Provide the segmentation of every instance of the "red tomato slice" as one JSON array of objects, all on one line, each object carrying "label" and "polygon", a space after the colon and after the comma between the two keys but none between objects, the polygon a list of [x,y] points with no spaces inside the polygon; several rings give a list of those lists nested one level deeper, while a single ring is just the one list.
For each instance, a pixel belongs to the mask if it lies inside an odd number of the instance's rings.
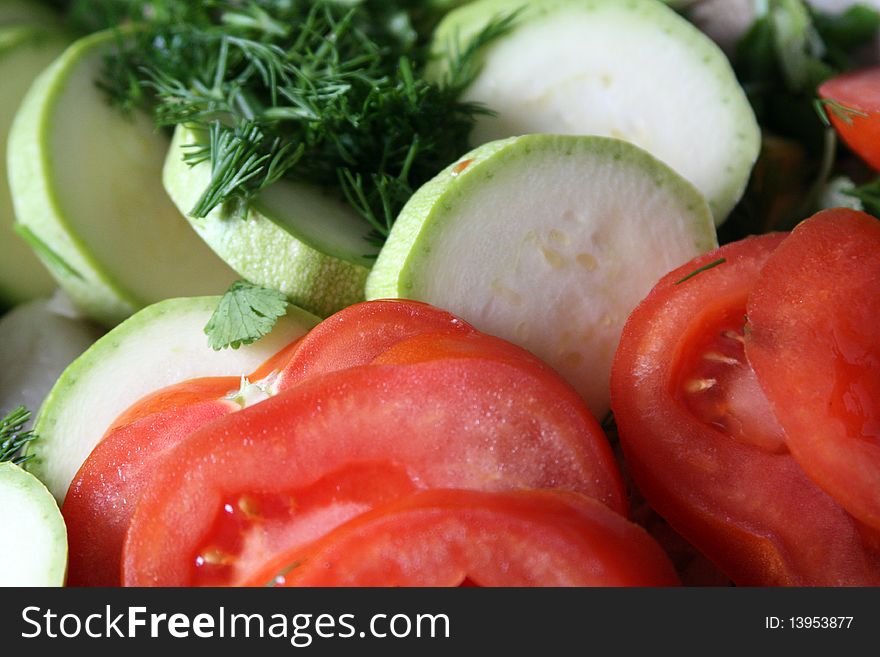
[{"label": "red tomato slice", "polygon": [[518,362],[529,362],[536,367],[552,372],[550,367],[529,352],[505,340],[479,332],[469,333],[453,333],[445,332],[424,333],[400,340],[372,360],[372,364],[410,364],[450,358],[485,358],[507,360]]},{"label": "red tomato slice", "polygon": [[102,441],[108,436],[123,427],[153,415],[165,413],[186,407],[190,405],[221,400],[240,387],[240,380],[236,377],[206,377],[186,381],[163,388],[144,397],[123,412],[105,432]]},{"label": "red tomato slice", "polygon": [[81,467],[68,490],[62,509],[68,530],[69,561],[67,583],[71,586],[118,586],[120,582],[120,558],[124,537],[137,500],[150,483],[153,472],[169,450],[189,434],[216,419],[238,409],[235,403],[213,399],[199,403],[190,402],[179,408],[169,408],[134,421],[113,431],[101,441]]},{"label": "red tomato slice", "polygon": [[826,112],[835,128],[850,148],[876,170],[880,171],[880,67],[876,67],[844,74],[827,81],[818,88],[820,97],[835,104],[826,105]]},{"label": "red tomato slice", "polygon": [[[605,439],[581,401],[558,397],[547,381],[549,374],[526,365],[467,359],[400,366],[362,366],[319,376],[264,402],[219,420],[192,435],[165,458],[132,517],[123,554],[123,583],[133,585],[187,585],[195,580],[194,557],[211,536],[211,530],[228,500],[254,494],[287,496],[345,468],[362,463],[390,463],[404,468],[416,488],[470,488],[482,490],[506,490],[520,488],[561,488],[586,494],[623,513],[626,508],[620,476],[613,464],[595,458],[607,450]],[[264,562],[293,547],[283,542],[265,547]],[[250,531],[260,532],[258,523]],[[246,536],[249,543],[261,542]]]},{"label": "red tomato slice", "polygon": [[466,583],[481,586],[670,586],[678,584],[678,578],[666,554],[645,531],[595,500],[571,493],[556,491],[524,491],[489,493],[467,490],[440,490],[422,491],[359,516],[310,545],[282,556],[249,583],[253,585],[300,586],[456,586]]},{"label": "red tomato slice", "polygon": [[253,574],[265,568],[266,555],[275,553],[282,546],[301,546],[316,541],[334,528],[365,512],[415,492],[417,488],[404,468],[388,463],[357,463],[346,467],[303,488],[284,492],[256,492],[228,497],[222,506],[223,510],[190,557],[194,566],[190,584],[196,586],[243,586],[254,578]]},{"label": "red tomato slice", "polygon": [[[769,235],[736,242],[699,258],[665,277],[628,318],[612,371],[612,405],[628,466],[647,501],[680,533],[719,566],[734,582],[744,585],[835,585],[880,583],[880,559],[865,546],[854,518],[810,480],[785,449],[783,434],[744,357],[743,332],[747,295],[765,262],[782,241],[783,235]],[[686,275],[723,257],[727,261],[677,285]]]},{"label": "red tomato slice", "polygon": [[853,210],[838,209],[822,212],[800,224],[767,262],[749,298],[746,352],[775,411],[785,429],[787,443],[795,459],[812,478],[853,515],[876,530],[880,530],[880,310],[880,220]]},{"label": "red tomato slice", "polygon": [[[239,377],[211,377],[190,380],[164,388],[144,397],[121,414],[108,429],[99,444],[80,469],[72,482],[62,510],[69,527],[69,564],[68,584],[75,586],[112,586],[120,583],[120,558],[125,532],[137,501],[155,469],[168,450],[191,433],[221,416],[240,410],[239,404],[226,398],[240,388]],[[254,383],[281,370],[291,358],[299,344],[299,339],[276,353],[247,378]]]},{"label": "red tomato slice", "polygon": [[473,327],[450,313],[420,302],[389,300],[378,300],[353,305],[335,314],[322,322],[305,336],[292,359],[279,376],[279,389],[287,389],[311,377],[325,373],[368,363],[399,341],[422,333],[449,332],[455,334],[468,334],[476,332]]}]

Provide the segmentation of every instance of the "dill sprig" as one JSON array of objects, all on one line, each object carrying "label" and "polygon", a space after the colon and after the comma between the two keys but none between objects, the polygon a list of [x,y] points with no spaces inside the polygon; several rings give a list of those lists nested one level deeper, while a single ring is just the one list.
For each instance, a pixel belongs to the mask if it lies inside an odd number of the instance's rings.
[{"label": "dill sprig", "polygon": [[0,463],[9,461],[19,466],[31,459],[32,455],[23,455],[24,448],[38,437],[30,430],[22,430],[32,415],[24,406],[19,406],[0,420]]},{"label": "dill sprig", "polygon": [[189,164],[210,160],[212,177],[190,214],[202,218],[219,206],[239,215],[259,192],[281,178],[327,187],[344,199],[372,226],[374,242],[383,243],[397,214],[415,190],[468,149],[468,138],[477,116],[487,109],[459,98],[478,71],[480,49],[509,30],[516,13],[492,22],[448,61],[448,73],[442,82],[427,81],[420,73],[428,62],[429,29],[436,20],[421,3],[366,0],[353,4],[330,0],[207,0],[203,2],[102,0],[89,3],[89,17],[104,14],[117,23],[134,23],[140,26],[127,32],[105,64],[100,85],[117,105],[127,110],[147,109],[162,128],[184,123],[201,130],[207,141],[186,155]]}]

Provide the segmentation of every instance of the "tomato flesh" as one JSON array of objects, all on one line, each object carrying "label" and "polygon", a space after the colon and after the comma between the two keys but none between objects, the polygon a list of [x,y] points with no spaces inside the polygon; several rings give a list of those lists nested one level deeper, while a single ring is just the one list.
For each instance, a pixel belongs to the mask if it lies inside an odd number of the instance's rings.
[{"label": "tomato flesh", "polygon": [[822,212],[799,225],[768,262],[749,300],[750,329],[745,349],[786,432],[786,441],[793,455],[804,470],[852,514],[874,530],[880,530],[880,341],[877,336],[880,323],[880,220],[852,210],[839,209]]},{"label": "tomato flesh", "polygon": [[238,409],[232,402],[211,400],[174,409],[166,409],[131,422],[114,430],[99,443],[77,473],[62,506],[62,511],[68,530],[68,586],[118,586],[120,582],[120,557],[125,534],[136,503],[143,491],[149,488],[153,472],[171,448],[191,433],[214,420]]},{"label": "tomato flesh", "polygon": [[561,491],[522,491],[489,493],[476,491],[439,489],[419,492],[359,516],[309,546],[280,556],[261,573],[254,583],[269,581],[278,586],[457,586],[465,583],[480,586],[674,586],[679,580],[667,556],[646,532],[595,500]]},{"label": "tomato flesh", "polygon": [[880,67],[845,73],[822,84],[818,91],[820,97],[829,101],[834,101],[836,105],[827,106],[826,112],[835,128],[850,148],[876,170],[880,171]]},{"label": "tomato flesh", "polygon": [[674,386],[677,398],[693,415],[738,441],[772,452],[786,452],[784,433],[775,416],[745,355],[744,322],[747,299],[742,298],[723,300],[718,310],[704,310],[702,320],[692,329],[693,335],[686,338]]},{"label": "tomato flesh", "polygon": [[[738,423],[718,422],[714,413],[715,402],[694,401],[681,384],[706,375],[705,364],[694,356],[718,349],[731,320],[736,326],[742,314],[743,303],[772,253],[783,243],[783,235],[768,235],[733,243],[695,260],[664,278],[629,317],[615,360],[612,375],[612,404],[626,460],[636,483],[648,502],[682,535],[720,567],[738,585],[860,585],[880,583],[880,558],[864,543],[860,527],[841,506],[814,483],[786,451],[779,451],[774,430],[756,439],[743,436]],[[684,276],[722,257],[726,262],[677,285]],[[763,402],[765,427],[775,425],[769,403]],[[752,418],[741,427],[760,425],[760,418]],[[721,352],[739,359],[739,350]],[[756,395],[753,385],[746,396]]]},{"label": "tomato flesh", "polygon": [[622,483],[605,438],[581,401],[557,396],[547,382],[555,380],[544,371],[529,366],[472,359],[437,361],[404,366],[363,366],[318,376],[273,398],[211,424],[179,444],[162,462],[149,490],[145,492],[131,520],[123,553],[123,582],[132,585],[185,585],[192,582],[192,559],[204,542],[228,498],[303,489],[341,469],[362,463],[389,462],[404,468],[417,488],[471,488],[481,490],[505,490],[523,488],[563,488],[594,497],[620,513],[627,511]]},{"label": "tomato flesh", "polygon": [[[291,549],[318,540],[327,532],[365,511],[415,491],[416,487],[404,470],[391,464],[365,463],[346,467],[303,489],[277,492],[253,492],[245,495],[229,496],[221,501],[222,510],[192,557],[193,568],[191,582],[194,586],[243,585],[265,566],[265,555],[284,549]],[[257,576],[257,585],[268,585],[272,580],[261,581]]]}]

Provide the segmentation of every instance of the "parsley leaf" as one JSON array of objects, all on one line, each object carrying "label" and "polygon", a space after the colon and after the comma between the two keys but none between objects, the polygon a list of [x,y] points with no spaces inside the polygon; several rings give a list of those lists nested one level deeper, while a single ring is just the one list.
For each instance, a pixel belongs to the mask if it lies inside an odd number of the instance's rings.
[{"label": "parsley leaf", "polygon": [[237,349],[241,346],[251,344],[270,333],[278,318],[286,314],[288,302],[284,294],[276,290],[260,287],[244,281],[236,281],[224,295],[204,330],[209,339],[209,345],[216,351],[228,348]]},{"label": "parsley leaf", "polygon": [[24,406],[19,406],[0,420],[0,462],[8,461],[19,466],[32,459],[32,455],[22,455],[23,448],[38,438],[32,430],[24,431],[24,427],[32,415]]}]

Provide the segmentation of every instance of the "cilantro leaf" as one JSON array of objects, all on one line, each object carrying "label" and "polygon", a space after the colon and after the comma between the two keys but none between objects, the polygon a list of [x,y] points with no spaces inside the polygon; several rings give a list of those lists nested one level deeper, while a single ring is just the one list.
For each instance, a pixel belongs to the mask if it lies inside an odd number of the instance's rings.
[{"label": "cilantro leaf", "polygon": [[224,294],[204,330],[209,339],[209,345],[216,351],[228,348],[237,349],[241,346],[251,344],[270,333],[278,318],[286,314],[288,302],[284,294],[276,290],[264,288],[244,281],[236,281]]},{"label": "cilantro leaf", "polygon": [[24,431],[24,427],[32,415],[24,406],[19,406],[0,420],[0,462],[9,461],[17,465],[22,465],[31,459],[32,455],[22,455],[23,449],[37,438],[32,430]]}]

